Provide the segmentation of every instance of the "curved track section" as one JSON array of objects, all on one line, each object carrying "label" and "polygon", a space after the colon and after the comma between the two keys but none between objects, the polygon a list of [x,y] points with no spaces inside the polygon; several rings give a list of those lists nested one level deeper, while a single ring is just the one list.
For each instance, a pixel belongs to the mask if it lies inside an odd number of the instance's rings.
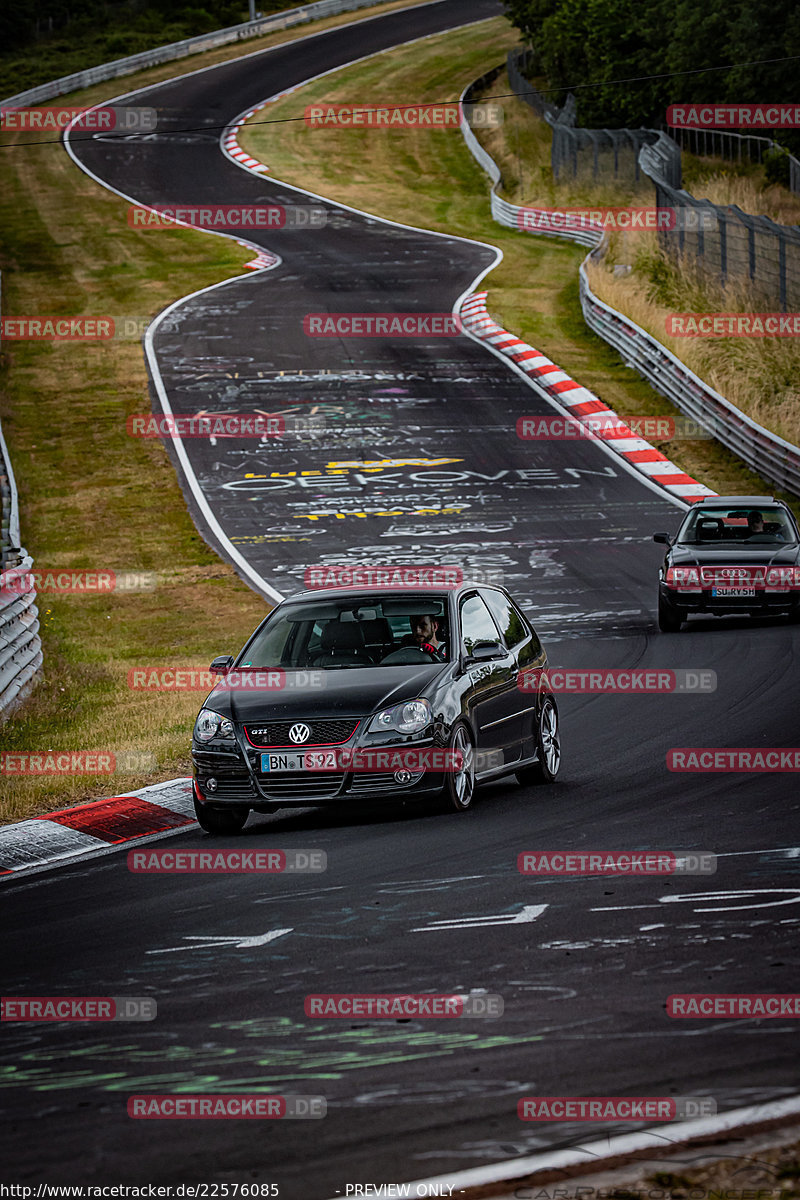
[{"label": "curved track section", "polygon": [[[307,312],[449,312],[499,258],[493,247],[404,227],[314,198],[326,208],[326,226],[307,233],[273,230],[250,238],[280,256],[279,266],[210,288],[171,306],[148,333],[149,361],[162,406],[176,413],[261,411],[320,416],[326,433],[314,439],[174,444],[188,500],[202,529],[267,598],[297,590],[310,563],[440,561],[444,550],[467,569],[499,569],[547,627],[584,617],[584,597],[564,594],[564,574],[589,544],[617,538],[634,508],[643,523],[672,524],[676,516],[659,491],[634,484],[618,458],[595,447],[517,441],[517,416],[553,412],[547,396],[496,363],[483,347],[465,337],[412,340],[310,338],[302,330]],[[147,98],[161,113],[158,139],[72,141],[72,152],[97,179],[142,203],[252,203],[292,205],[308,197],[294,188],[241,170],[211,145],[205,132],[168,139],[168,128],[219,127],[264,98],[379,48],[498,12],[487,0],[454,6],[446,1],[305,40],[302,57],[291,46],[147,90]],[[598,621],[635,607],[609,575],[590,607]],[[649,624],[649,585],[635,610],[640,624]],[[551,557],[560,560],[555,570],[536,568]]]},{"label": "curved track section", "polygon": [[[271,232],[264,243],[282,262],[183,301],[153,336],[159,370],[173,411],[323,411],[330,424],[322,445],[185,444],[192,472],[226,540],[270,589],[296,591],[307,564],[328,561],[435,561],[447,553],[467,567],[499,567],[535,617],[555,666],[697,667],[718,672],[715,694],[563,697],[565,763],[561,782],[548,790],[496,784],[464,819],[403,809],[292,812],[250,821],[242,845],[322,848],[330,865],[323,878],[131,876],[121,855],[12,884],[6,894],[7,994],[156,995],[159,1020],[125,1027],[5,1027],[15,1070],[6,1076],[5,1117],[22,1146],[20,1178],[82,1182],[205,1181],[276,1182],[283,1200],[323,1200],[350,1185],[419,1179],[597,1138],[585,1124],[525,1125],[515,1115],[520,1095],[712,1095],[723,1110],[793,1091],[795,1029],[790,1021],[669,1021],[663,1005],[673,991],[790,992],[796,976],[798,801],[781,775],[670,775],[664,765],[669,746],[791,746],[798,740],[791,652],[799,632],[782,625],[698,622],[679,638],[654,634],[653,607],[658,549],[647,542],[653,529],[673,526],[679,509],[595,444],[519,443],[514,430],[519,415],[550,412],[549,402],[502,356],[466,337],[425,343],[311,340],[301,334],[306,311],[448,311],[495,260],[493,248],[395,226],[328,202],[328,225],[312,233]],[[499,11],[485,0],[443,0],[307,40],[161,85],[149,95],[178,127],[221,127],[261,99],[363,54]],[[99,179],[142,202],[293,202],[296,190],[243,172],[219,154],[216,132],[138,143],[75,142],[72,150]],[[128,1120],[124,1103],[130,1094],[260,1090],[325,1094],[329,1116],[316,1123],[188,1122],[179,1125]],[[312,1021],[302,1014],[307,992],[468,991],[474,987],[503,995],[506,1014],[499,1023]],[[523,849],[707,849],[720,855],[717,876],[679,879],[522,879],[515,862]],[[194,831],[172,838],[173,847],[206,845]],[[525,906],[543,906],[533,921],[520,920]]]}]

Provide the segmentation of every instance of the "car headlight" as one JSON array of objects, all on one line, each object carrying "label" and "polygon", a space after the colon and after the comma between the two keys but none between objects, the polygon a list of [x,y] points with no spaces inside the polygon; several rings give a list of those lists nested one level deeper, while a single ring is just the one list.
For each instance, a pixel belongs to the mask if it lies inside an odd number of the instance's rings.
[{"label": "car headlight", "polygon": [[193,733],[195,739],[202,742],[206,742],[216,737],[234,739],[234,730],[232,722],[215,711],[203,708],[200,712],[196,720]]},{"label": "car headlight", "polygon": [[429,702],[424,699],[415,699],[382,711],[376,714],[372,719],[367,732],[390,731],[405,733],[414,733],[422,729],[432,721],[432,710]]}]

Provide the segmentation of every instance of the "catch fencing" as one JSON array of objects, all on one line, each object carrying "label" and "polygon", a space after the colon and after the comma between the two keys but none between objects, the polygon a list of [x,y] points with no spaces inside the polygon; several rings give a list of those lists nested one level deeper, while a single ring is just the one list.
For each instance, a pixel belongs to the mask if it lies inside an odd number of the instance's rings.
[{"label": "catch fencing", "polygon": [[[509,52],[507,58],[507,73],[512,91],[550,124],[552,131],[551,162],[554,179],[559,180],[565,173],[575,179],[617,179],[632,184],[638,183],[641,177],[639,157],[643,147],[654,144],[659,138],[661,131],[647,128],[629,129],[589,129],[575,127],[576,101],[573,93],[568,94],[562,107],[558,107],[532,86],[524,73],[532,67],[534,55],[531,51],[516,48]],[[677,143],[671,143],[663,163],[665,176],[673,186],[681,187],[681,151]]]},{"label": "catch fencing", "polygon": [[681,147],[698,156],[718,157],[741,164],[744,159],[761,164],[771,152],[777,152],[786,157],[788,170],[788,187],[792,193],[800,195],[800,161],[772,138],[750,134],[743,134],[713,129],[693,129],[674,127],[670,131],[673,138]]},{"label": "catch fencing", "polygon": [[683,190],[673,188],[658,174],[646,170],[647,155],[643,151],[642,164],[655,185],[657,206],[693,210],[699,215],[704,213],[711,218],[706,229],[701,218],[696,222],[680,221],[679,228],[661,231],[660,237],[665,248],[675,256],[693,257],[700,268],[723,286],[732,281],[745,282],[753,302],[785,312],[800,310],[800,227],[780,225],[767,217],[748,214],[735,205],[721,206],[706,200],[699,200]]},{"label": "catch fencing", "polygon": [[[462,115],[461,130],[469,149],[492,180],[491,196],[492,214],[499,223],[510,228],[524,229],[524,213],[531,212],[538,214],[534,233],[560,236],[593,248],[580,267],[580,297],[583,314],[589,327],[618,351],[626,364],[632,367],[658,391],[669,399],[681,413],[695,420],[753,470],[782,490],[800,496],[800,449],[755,422],[702,380],[647,331],[597,297],[589,285],[585,266],[595,253],[602,253],[603,233],[596,229],[547,229],[545,210],[525,209],[496,196],[501,174],[497,165],[478,142],[466,118]],[[462,94],[462,105],[480,91],[484,81],[476,81]],[[657,158],[660,144],[658,140],[651,149]],[[656,170],[657,163],[649,162],[648,167]]]},{"label": "catch fencing", "polygon": [[310,4],[263,17],[258,19],[175,42],[65,76],[37,86],[0,101],[3,106],[18,106],[36,104],[119,77],[238,41],[252,38],[314,20],[388,2],[388,0],[318,0]]},{"label": "catch fencing", "polygon": [[[566,170],[573,178],[616,179],[635,185],[642,173],[654,183],[657,206],[685,211],[675,227],[659,233],[662,246],[674,257],[692,258],[703,272],[723,287],[733,280],[746,285],[755,302],[783,312],[800,310],[800,226],[780,224],[765,216],[750,215],[735,205],[720,205],[694,196],[682,189],[681,146],[676,138],[678,132],[649,129],[593,130],[574,128],[574,108],[567,111],[566,119],[530,85],[522,72],[531,64],[530,52],[511,50],[508,56],[508,75],[512,90],[543,116],[552,127],[551,164],[556,180]],[[749,135],[680,130],[680,140],[694,151],[740,158],[743,153],[760,162],[777,145],[772,139]],[[789,156],[791,190],[800,192],[800,162]],[[688,210],[693,210],[695,219],[687,220]]]}]

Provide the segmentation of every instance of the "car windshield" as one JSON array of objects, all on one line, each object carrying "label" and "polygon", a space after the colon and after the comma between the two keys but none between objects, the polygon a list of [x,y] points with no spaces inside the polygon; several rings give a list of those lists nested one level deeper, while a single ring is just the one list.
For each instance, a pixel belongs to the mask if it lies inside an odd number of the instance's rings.
[{"label": "car windshield", "polygon": [[266,621],[240,655],[235,669],[360,669],[381,666],[414,667],[448,660],[450,639],[447,627],[447,597],[427,594],[416,596],[376,596],[320,599],[287,604]]},{"label": "car windshield", "polygon": [[677,543],[693,545],[738,545],[747,546],[770,545],[779,546],[796,541],[796,532],[785,510],[777,506],[731,507],[698,506],[692,509],[677,538]]}]

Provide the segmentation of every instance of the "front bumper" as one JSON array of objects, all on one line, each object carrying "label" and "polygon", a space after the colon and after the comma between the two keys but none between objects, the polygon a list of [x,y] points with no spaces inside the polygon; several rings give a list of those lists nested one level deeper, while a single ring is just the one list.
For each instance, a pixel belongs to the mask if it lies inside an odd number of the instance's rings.
[{"label": "front bumper", "polygon": [[756,587],[754,596],[735,597],[731,596],[724,597],[712,596],[711,588],[698,592],[681,591],[659,582],[659,597],[671,608],[681,610],[688,614],[781,616],[800,610],[800,595],[795,591],[769,591]]},{"label": "front bumper", "polygon": [[[305,771],[266,775],[260,771],[260,751],[248,749],[248,756],[255,780],[245,764],[240,750],[192,745],[196,797],[198,801],[216,807],[248,805],[252,809],[310,805],[362,800],[389,800],[403,796],[417,797],[436,794],[442,790],[446,776],[441,772],[428,771],[408,782],[398,782],[393,771]],[[369,744],[369,750],[437,749],[436,741],[429,738],[420,742]],[[213,780],[217,786],[209,788],[209,780]],[[368,749],[362,743],[358,750]]]}]

